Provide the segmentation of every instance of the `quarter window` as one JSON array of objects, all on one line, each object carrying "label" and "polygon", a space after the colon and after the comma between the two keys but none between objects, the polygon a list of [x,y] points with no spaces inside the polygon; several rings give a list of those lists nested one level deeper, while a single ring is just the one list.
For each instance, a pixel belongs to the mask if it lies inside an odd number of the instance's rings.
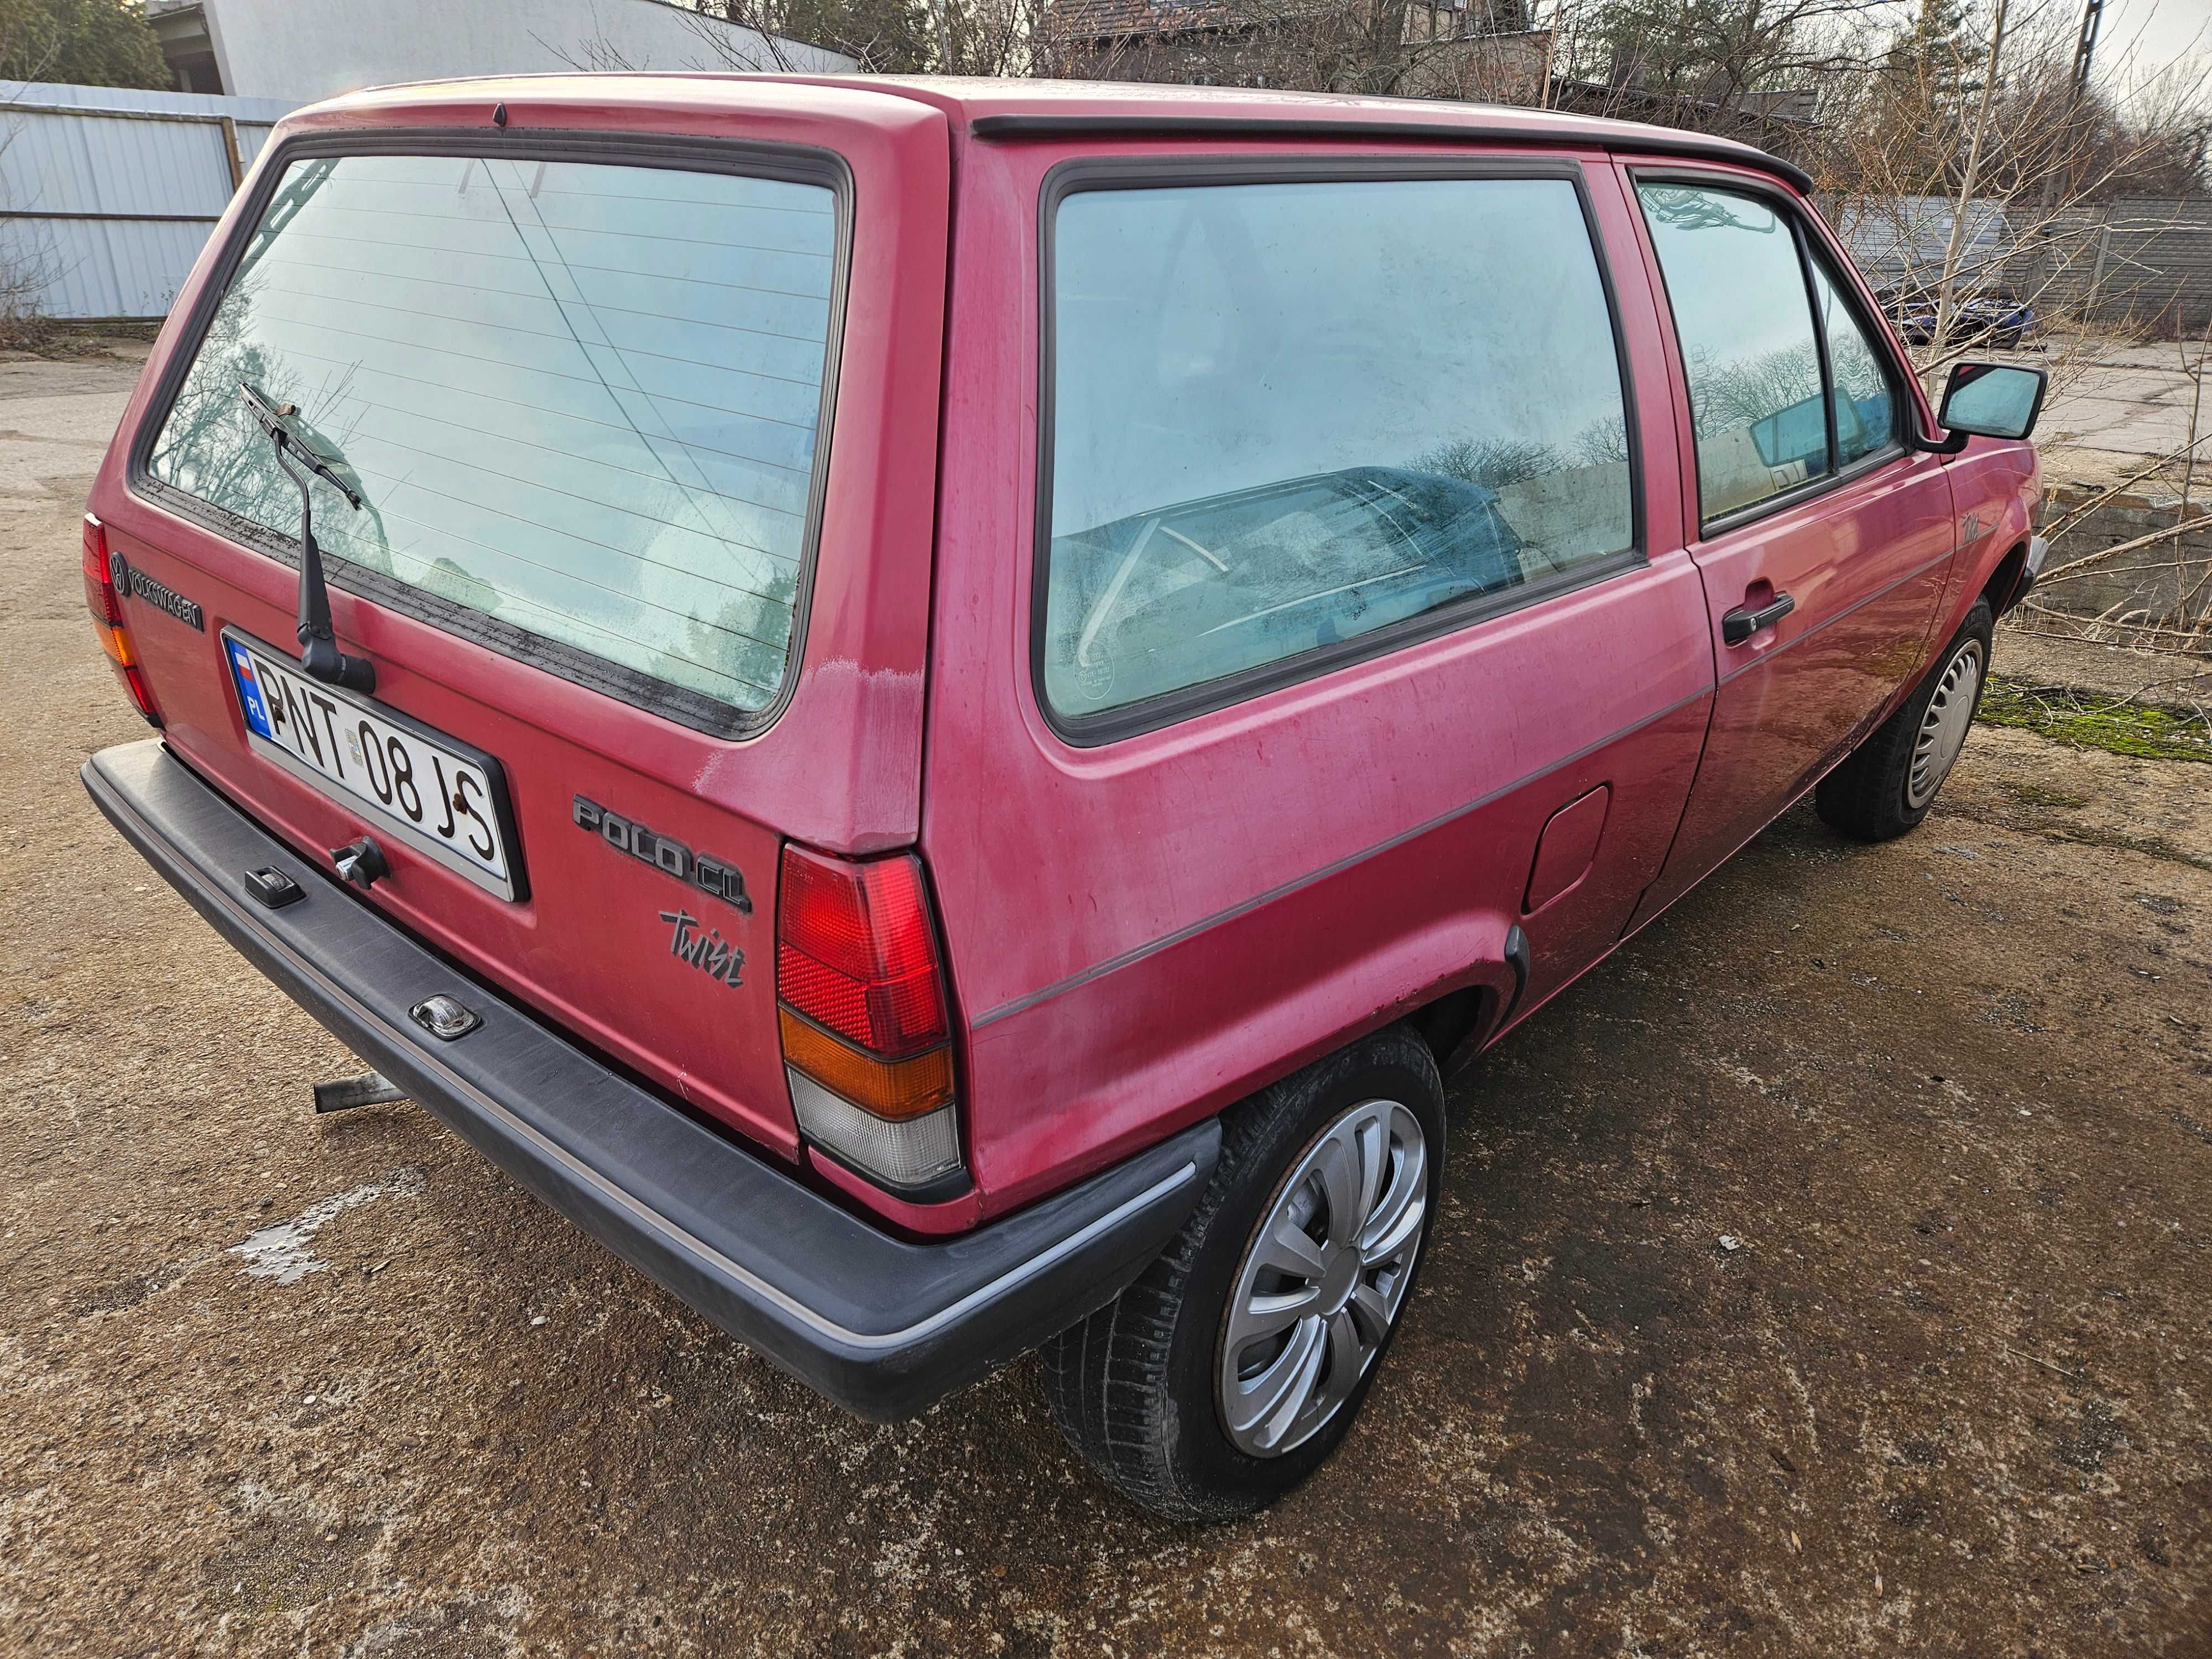
[{"label": "quarter window", "polygon": [[1797,232],[1788,218],[1756,197],[1712,188],[1645,183],[1638,191],[1661,264],[1688,381],[1696,442],[1702,516],[1706,521],[1745,509],[1822,477],[1892,443],[1895,434],[1895,398],[1875,349],[1819,263],[1808,266]]},{"label": "quarter window", "polygon": [[1054,222],[1052,447],[1042,690],[1056,714],[1077,720],[1298,657],[1426,615],[1559,586],[1633,545],[1626,408],[1607,301],[1577,190],[1565,179],[1487,179],[1236,185],[1083,191],[1060,203]]}]

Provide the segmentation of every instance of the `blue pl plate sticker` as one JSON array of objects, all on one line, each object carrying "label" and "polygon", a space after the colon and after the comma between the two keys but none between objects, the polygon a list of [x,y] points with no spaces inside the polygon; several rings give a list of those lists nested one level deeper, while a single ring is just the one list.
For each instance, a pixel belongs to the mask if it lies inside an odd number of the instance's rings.
[{"label": "blue pl plate sticker", "polygon": [[275,741],[275,734],[259,681],[250,654],[236,641],[225,641],[245,718],[250,728],[267,740]]}]

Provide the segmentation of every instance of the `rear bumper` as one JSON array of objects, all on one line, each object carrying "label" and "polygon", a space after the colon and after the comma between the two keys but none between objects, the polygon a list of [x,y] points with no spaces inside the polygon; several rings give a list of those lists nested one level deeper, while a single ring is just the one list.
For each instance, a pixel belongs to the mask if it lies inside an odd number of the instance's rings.
[{"label": "rear bumper", "polygon": [[[94,801],[140,853],[238,950],[350,1048],[547,1203],[718,1325],[830,1399],[864,1416],[887,1421],[909,1415],[1104,1304],[1156,1256],[1193,1207],[1218,1154],[1219,1125],[1211,1120],[1021,1212],[951,1240],[915,1244],[888,1236],[640,1088],[435,955],[240,813],[153,740],[95,754],[82,772]],[[438,1042],[407,1017],[411,1006],[443,993],[481,1014],[483,1025],[453,1042]],[[271,864],[294,878],[308,896],[275,911],[247,898],[242,872]]]}]

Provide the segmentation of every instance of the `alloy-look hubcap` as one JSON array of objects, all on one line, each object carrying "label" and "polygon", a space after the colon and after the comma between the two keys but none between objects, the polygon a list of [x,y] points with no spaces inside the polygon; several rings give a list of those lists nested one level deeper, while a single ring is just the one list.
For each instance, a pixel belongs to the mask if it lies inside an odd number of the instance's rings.
[{"label": "alloy-look hubcap", "polygon": [[1978,639],[1964,641],[1949,661],[1928,705],[1915,745],[1905,787],[1906,806],[1917,811],[1933,799],[1958,757],[1971,726],[1982,673],[1982,646]]},{"label": "alloy-look hubcap", "polygon": [[1350,1107],[1322,1132],[1279,1189],[1249,1247],[1231,1295],[1220,1351],[1218,1404],[1224,1425],[1236,1446],[1255,1456],[1280,1455],[1308,1440],[1334,1417],[1376,1359],[1400,1310],[1423,1237],[1426,1217],[1428,1158],[1423,1129],[1412,1111],[1397,1102],[1375,1099]]}]

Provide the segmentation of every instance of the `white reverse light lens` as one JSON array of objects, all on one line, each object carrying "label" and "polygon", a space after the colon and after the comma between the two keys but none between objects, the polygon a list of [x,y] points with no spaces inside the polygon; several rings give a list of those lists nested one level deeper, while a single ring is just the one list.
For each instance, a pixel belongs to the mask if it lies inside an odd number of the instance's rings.
[{"label": "white reverse light lens", "polygon": [[927,1184],[960,1168],[961,1162],[956,1104],[950,1103],[922,1115],[897,1121],[884,1120],[859,1108],[793,1067],[786,1067],[799,1126],[810,1139],[883,1183],[896,1188],[914,1188]]}]

